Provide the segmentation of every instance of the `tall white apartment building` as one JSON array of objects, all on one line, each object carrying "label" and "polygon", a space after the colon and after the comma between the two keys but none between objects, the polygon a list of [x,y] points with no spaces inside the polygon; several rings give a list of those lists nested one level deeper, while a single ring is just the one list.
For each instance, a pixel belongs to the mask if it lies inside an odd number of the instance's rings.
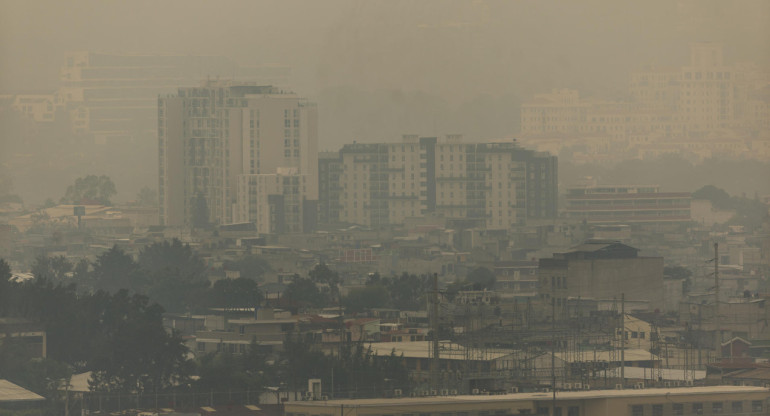
[{"label": "tall white apartment building", "polygon": [[[243,218],[243,214],[234,215],[234,204],[238,202],[239,176],[246,175],[277,174],[281,168],[294,168],[297,175],[316,175],[318,170],[317,143],[317,111],[315,105],[293,93],[268,86],[249,85],[227,81],[205,81],[200,87],[180,88],[177,95],[158,98],[159,188],[160,219],[162,225],[191,225],[193,200],[201,195],[205,198],[211,224],[227,224]],[[311,181],[303,192],[303,211],[314,211],[318,198],[317,182]]]}]

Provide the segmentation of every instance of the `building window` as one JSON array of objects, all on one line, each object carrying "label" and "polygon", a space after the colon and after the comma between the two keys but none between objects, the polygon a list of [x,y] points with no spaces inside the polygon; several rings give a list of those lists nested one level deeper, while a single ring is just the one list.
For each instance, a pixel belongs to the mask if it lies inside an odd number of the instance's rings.
[{"label": "building window", "polygon": [[205,352],[205,343],[201,342],[198,342],[197,345],[197,351],[201,352]]},{"label": "building window", "polygon": [[663,416],[663,405],[659,404],[654,404],[656,405],[652,405],[652,416]]},{"label": "building window", "polygon": [[685,405],[676,403],[672,405],[672,414],[676,416],[683,416],[684,414],[684,406]]},{"label": "building window", "polygon": [[733,401],[731,406],[733,414],[734,413],[744,412],[743,411],[743,402],[741,401]]},{"label": "building window", "polygon": [[762,401],[754,400],[752,403],[751,408],[752,406],[752,412],[762,412],[763,410],[763,405]]},{"label": "building window", "polygon": [[702,415],[703,413],[703,403],[693,403],[692,406],[692,413],[696,415]]},{"label": "building window", "polygon": [[715,402],[713,403],[712,404],[712,414],[722,414],[723,412],[723,403],[721,402]]},{"label": "building window", "polygon": [[570,406],[569,408],[568,406],[568,411],[567,416],[580,416],[579,413],[579,407],[575,406]]},{"label": "building window", "polygon": [[631,411],[632,416],[644,416],[644,409],[643,405],[633,405]]}]

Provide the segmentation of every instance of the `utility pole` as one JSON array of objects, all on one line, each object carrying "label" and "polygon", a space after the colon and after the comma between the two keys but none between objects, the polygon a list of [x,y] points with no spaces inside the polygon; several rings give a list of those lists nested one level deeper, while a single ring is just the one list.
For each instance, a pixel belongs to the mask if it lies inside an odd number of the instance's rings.
[{"label": "utility pole", "polygon": [[437,273],[434,273],[432,281],[433,290],[432,295],[431,325],[433,333],[432,346],[431,375],[431,383],[434,390],[439,390],[439,349],[439,303],[438,290]]},{"label": "utility pole", "polygon": [[718,243],[714,242],[714,268],[715,290],[715,314],[714,319],[716,330],[715,337],[716,341],[717,357],[721,362],[722,354],[721,348],[722,338],[720,320],[719,289],[719,256]]},{"label": "utility pole", "polygon": [[624,351],[625,349],[625,338],[626,334],[625,327],[625,300],[624,293],[621,293],[621,355],[621,384],[624,389],[625,385],[624,371],[625,363]]},{"label": "utility pole", "polygon": [[552,334],[551,345],[552,353],[551,358],[552,380],[552,410],[551,414],[555,416],[556,410],[556,378],[555,365],[556,335],[555,312],[556,312],[555,301],[556,301],[554,297],[552,297]]}]

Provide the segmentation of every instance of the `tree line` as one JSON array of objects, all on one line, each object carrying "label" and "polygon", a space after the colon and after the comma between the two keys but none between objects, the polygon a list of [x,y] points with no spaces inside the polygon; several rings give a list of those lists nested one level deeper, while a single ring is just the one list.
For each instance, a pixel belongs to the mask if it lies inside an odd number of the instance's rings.
[{"label": "tree line", "polygon": [[[264,300],[257,281],[270,268],[264,260],[253,255],[224,263],[222,269],[212,270],[189,245],[173,240],[151,244],[141,250],[135,258],[115,245],[94,259],[71,262],[63,256],[36,258],[32,268],[33,279],[22,282],[12,281],[9,265],[0,258],[0,318],[23,318],[42,325],[47,335],[47,358],[34,358],[24,344],[17,339],[6,337],[0,345],[0,376],[49,398],[47,413],[55,414],[62,404],[60,388],[71,375],[91,371],[90,390],[102,394],[156,394],[171,391],[205,391],[219,389],[262,391],[268,386],[303,389],[309,377],[317,377],[329,382],[334,371],[334,386],[339,391],[359,390],[358,395],[369,396],[381,393],[383,379],[398,380],[405,389],[407,371],[395,357],[378,361],[363,346],[350,343],[342,347],[340,355],[326,356],[300,335],[292,333],[280,354],[267,355],[255,341],[243,355],[221,351],[189,360],[189,351],[180,335],[163,327],[163,312],[204,312],[210,308],[239,308],[259,306]],[[304,277],[296,276],[284,293],[283,302],[299,311],[339,304],[340,276],[325,265],[320,263]],[[389,296],[404,306],[417,306],[423,283],[408,284],[409,276],[404,275],[388,285],[395,291]],[[241,278],[209,281],[209,274],[222,274],[224,269],[240,271]]]}]

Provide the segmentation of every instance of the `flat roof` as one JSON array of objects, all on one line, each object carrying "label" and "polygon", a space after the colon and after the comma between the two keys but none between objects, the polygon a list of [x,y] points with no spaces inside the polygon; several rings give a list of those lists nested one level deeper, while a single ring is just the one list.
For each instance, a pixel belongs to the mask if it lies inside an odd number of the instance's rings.
[{"label": "flat roof", "polygon": [[243,318],[238,319],[231,319],[227,321],[228,323],[235,324],[252,325],[271,324],[297,323],[297,319],[288,318],[280,319],[263,319]]},{"label": "flat roof", "polygon": [[[536,393],[519,393],[500,395],[433,396],[428,397],[387,399],[383,398],[369,399],[337,400],[302,402],[289,402],[286,406],[299,407],[334,407],[339,408],[343,406],[360,407],[387,406],[391,407],[442,404],[477,403],[531,401],[551,400],[553,393],[547,392],[538,392]],[[634,397],[703,395],[708,396],[718,394],[753,393],[765,393],[770,395],[770,389],[761,387],[741,386],[708,386],[704,387],[657,388],[641,389],[609,390],[596,390],[561,392],[556,393],[556,400],[573,400],[602,399]]]},{"label": "flat roof", "polygon": [[[402,355],[406,358],[430,358],[432,345],[432,341],[413,341],[409,342],[374,342],[367,345],[371,347],[373,355],[382,356],[390,356],[394,349],[396,357]],[[472,348],[468,349],[459,344],[444,341],[440,341],[439,346],[439,358],[443,360],[467,360],[465,359],[485,361],[493,360],[507,356],[515,352],[512,350],[498,350],[492,351]]]},{"label": "flat roof", "polygon": [[[619,349],[614,352],[614,357],[611,351],[582,351],[578,353],[566,353],[560,352],[555,354],[555,357],[568,362],[621,362],[621,352]],[[643,349],[625,349],[623,356],[624,360],[628,362],[635,361],[660,361],[659,357]]]}]

